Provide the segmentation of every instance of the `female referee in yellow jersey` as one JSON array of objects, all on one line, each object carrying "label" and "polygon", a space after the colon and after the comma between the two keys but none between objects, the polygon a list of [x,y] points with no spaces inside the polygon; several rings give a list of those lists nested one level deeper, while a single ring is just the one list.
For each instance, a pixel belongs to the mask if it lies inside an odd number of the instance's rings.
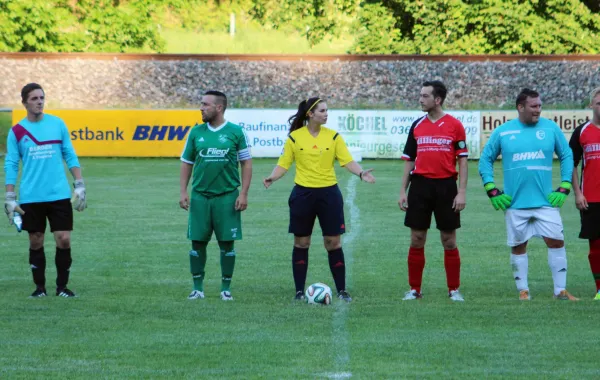
[{"label": "female referee in yellow jersey", "polygon": [[308,264],[308,254],[315,218],[318,217],[324,238],[324,244],[328,254],[330,267],[336,287],[338,298],[350,302],[351,298],[346,290],[344,254],[341,245],[341,236],[345,231],[345,227],[342,195],[338,186],[334,168],[335,160],[352,173],[360,177],[363,182],[375,183],[375,178],[371,173],[372,169],[364,170],[353,159],[341,135],[323,125],[327,122],[327,105],[322,99],[315,97],[300,102],[297,113],[288,120],[291,126],[288,138],[278,162],[271,175],[263,180],[264,187],[269,188],[273,182],[285,175],[295,160],[296,164],[295,185],[289,198],[290,216],[289,233],[294,233],[294,245],[292,257],[293,274],[296,290],[296,299],[303,300]]}]

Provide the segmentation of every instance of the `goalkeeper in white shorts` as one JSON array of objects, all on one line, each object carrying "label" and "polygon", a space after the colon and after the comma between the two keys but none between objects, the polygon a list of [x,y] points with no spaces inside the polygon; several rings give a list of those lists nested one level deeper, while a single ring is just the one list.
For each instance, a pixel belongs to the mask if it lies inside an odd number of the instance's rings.
[{"label": "goalkeeper in white shorts", "polygon": [[[554,298],[562,300],[579,300],[566,292],[567,260],[564,244],[563,226],[559,211],[570,191],[573,168],[573,155],[566,139],[558,126],[553,121],[540,117],[542,105],[538,92],[524,88],[515,100],[519,118],[511,120],[496,128],[484,148],[479,163],[479,171],[486,191],[495,209],[505,210],[505,219],[507,230],[507,243],[511,248],[511,262],[514,278],[522,300],[529,300],[527,241],[534,236],[542,237],[548,248],[548,260],[554,284]],[[493,174],[493,163],[501,153],[502,159],[505,193],[495,186]],[[560,161],[561,184],[556,190],[552,191],[552,169],[553,153],[556,153]]]}]

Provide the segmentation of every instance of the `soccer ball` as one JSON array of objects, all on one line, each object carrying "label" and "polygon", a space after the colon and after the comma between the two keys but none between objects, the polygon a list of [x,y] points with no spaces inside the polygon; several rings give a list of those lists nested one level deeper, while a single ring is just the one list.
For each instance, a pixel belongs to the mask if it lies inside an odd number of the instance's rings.
[{"label": "soccer ball", "polygon": [[321,304],[328,305],[331,303],[332,295],[332,291],[330,287],[325,284],[321,283],[317,283],[310,285],[307,289],[305,293],[306,299],[308,304]]}]

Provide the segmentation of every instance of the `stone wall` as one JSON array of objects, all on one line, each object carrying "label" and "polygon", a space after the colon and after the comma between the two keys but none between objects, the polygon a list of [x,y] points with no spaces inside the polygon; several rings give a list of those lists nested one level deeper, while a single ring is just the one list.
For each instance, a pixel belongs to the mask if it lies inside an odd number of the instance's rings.
[{"label": "stone wall", "polygon": [[271,107],[297,105],[301,99],[312,96],[326,97],[331,108],[361,107],[402,108],[416,108],[420,84],[426,79],[443,79],[451,90],[446,103],[448,109],[510,107],[521,88],[526,86],[540,91],[545,105],[582,105],[591,89],[600,85],[600,61],[518,61],[514,62],[486,61],[473,62],[409,60],[387,61],[285,61],[265,60],[242,61],[156,60],[28,59],[0,58],[0,106],[19,106],[20,87],[29,82],[39,82],[46,90],[48,106],[66,108],[196,108],[204,91],[215,88],[226,93],[234,107]]}]

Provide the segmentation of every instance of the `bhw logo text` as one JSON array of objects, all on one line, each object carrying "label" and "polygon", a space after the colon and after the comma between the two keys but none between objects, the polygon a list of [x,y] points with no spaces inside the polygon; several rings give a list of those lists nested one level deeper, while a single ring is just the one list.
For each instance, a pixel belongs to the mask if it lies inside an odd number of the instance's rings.
[{"label": "bhw logo text", "polygon": [[151,126],[141,125],[136,127],[132,140],[136,141],[147,140],[154,141],[156,140],[160,141],[165,140],[183,140],[186,136],[191,127],[189,126]]}]

